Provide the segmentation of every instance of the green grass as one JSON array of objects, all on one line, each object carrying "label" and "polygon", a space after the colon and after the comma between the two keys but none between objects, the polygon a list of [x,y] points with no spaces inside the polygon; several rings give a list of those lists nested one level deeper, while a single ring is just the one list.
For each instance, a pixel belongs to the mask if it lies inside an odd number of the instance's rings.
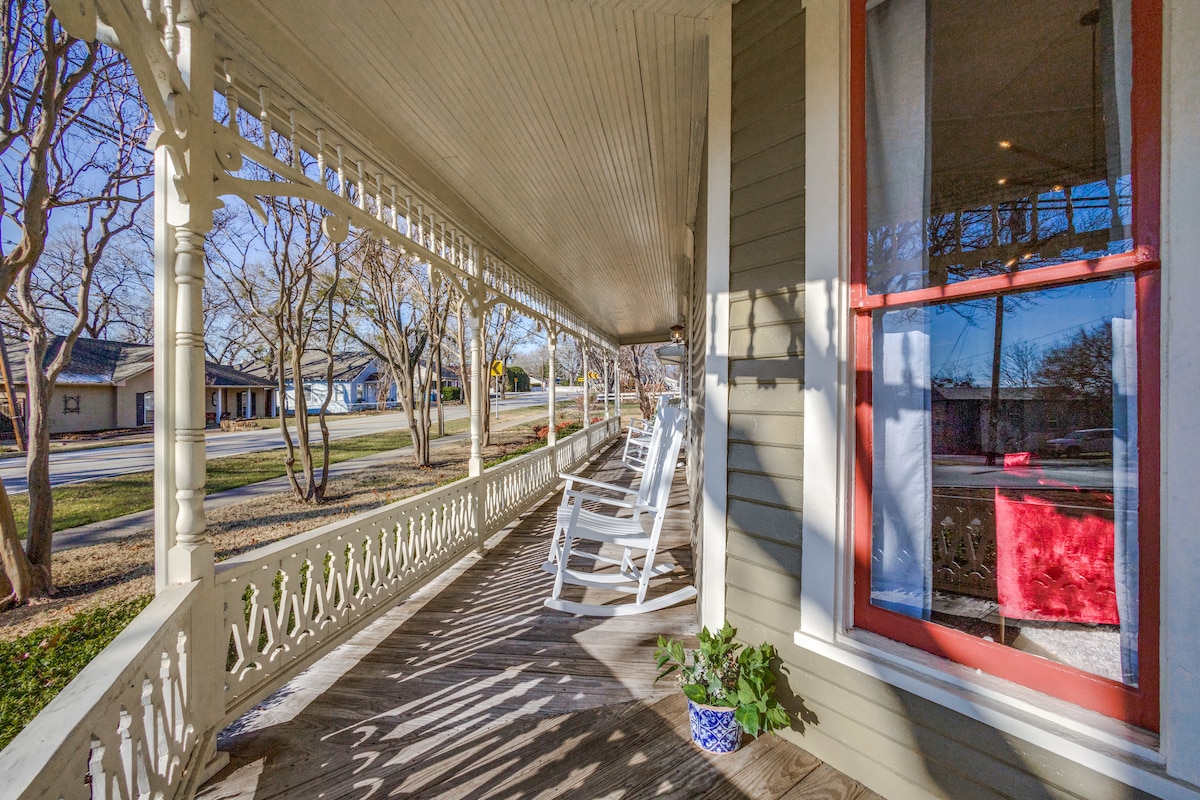
[{"label": "green grass", "polygon": [[[60,531],[153,508],[153,471],[146,471],[56,487],[52,490],[54,502],[54,531]],[[282,448],[209,460],[205,493],[211,494],[283,476],[285,472]],[[336,463],[394,449],[411,446],[411,437],[406,429],[335,440],[330,443],[330,464]],[[24,534],[28,512],[28,494],[10,495],[18,529]],[[469,429],[469,419],[447,421],[445,428],[447,436]],[[527,414],[526,409],[503,413],[502,418]],[[319,445],[313,449],[317,468],[321,465]]]},{"label": "green grass", "polygon": [[18,639],[0,643],[0,749],[5,746],[139,613],[153,599],[150,595],[83,612],[67,622],[40,628]]}]

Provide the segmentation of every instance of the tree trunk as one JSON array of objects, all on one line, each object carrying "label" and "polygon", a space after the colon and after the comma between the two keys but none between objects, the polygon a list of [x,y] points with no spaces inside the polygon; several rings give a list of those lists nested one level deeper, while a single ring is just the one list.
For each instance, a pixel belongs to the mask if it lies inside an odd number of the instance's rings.
[{"label": "tree trunk", "polygon": [[31,597],[44,596],[49,593],[50,587],[44,572],[31,564],[22,548],[10,500],[2,481],[0,481],[0,562],[3,566],[3,572],[0,576],[0,610],[16,604],[27,602]]},{"label": "tree trunk", "polygon": [[434,354],[434,367],[436,371],[436,408],[438,436],[445,436],[444,412],[443,403],[443,371],[441,323],[437,323],[439,327]]},{"label": "tree trunk", "polygon": [[46,336],[41,330],[32,329],[26,357],[26,367],[28,394],[29,436],[26,464],[29,505],[26,551],[32,564],[43,570],[48,584],[52,585],[51,557],[53,526],[53,501],[49,473],[50,419],[49,406],[52,387],[43,370],[42,364],[47,348]]},{"label": "tree trunk", "polygon": [[25,451],[24,435],[21,426],[22,421],[12,386],[11,370],[8,355],[7,346],[2,330],[0,330],[0,374],[0,379],[4,381],[6,398],[9,408],[15,443],[19,451]]},{"label": "tree trunk", "polygon": [[289,450],[289,460],[288,471],[298,501],[307,503],[313,500],[315,488],[315,480],[310,440],[306,393],[303,386],[302,351],[294,345],[291,349],[291,362],[295,401],[295,422],[298,447],[304,484],[300,484],[295,474],[294,468],[295,455]]}]

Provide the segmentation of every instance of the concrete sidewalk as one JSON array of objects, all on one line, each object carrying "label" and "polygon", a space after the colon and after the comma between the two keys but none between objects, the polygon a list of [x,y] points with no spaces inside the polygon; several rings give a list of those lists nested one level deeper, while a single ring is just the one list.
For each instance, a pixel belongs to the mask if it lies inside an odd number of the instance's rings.
[{"label": "concrete sidewalk", "polygon": [[[154,508],[58,532],[53,536],[53,552],[96,544],[130,535],[153,527]],[[205,511],[223,507],[258,497],[290,490],[288,478],[284,476],[205,496]],[[411,447],[403,447],[337,463],[330,467],[330,479],[411,457]],[[497,431],[545,419],[545,414],[536,414],[493,425],[492,430]],[[431,440],[431,449],[469,440],[469,432],[462,432]]]}]

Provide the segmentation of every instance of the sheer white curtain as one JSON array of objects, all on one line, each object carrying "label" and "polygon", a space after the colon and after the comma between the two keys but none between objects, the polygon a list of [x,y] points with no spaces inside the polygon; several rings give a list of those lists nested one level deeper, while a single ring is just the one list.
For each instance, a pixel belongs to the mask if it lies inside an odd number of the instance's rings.
[{"label": "sheer white curtain", "polygon": [[875,318],[874,331],[876,360],[873,377],[874,459],[873,463],[872,602],[878,606],[923,619],[930,617],[932,586],[932,452],[930,386],[930,350],[927,309],[920,308],[889,312]]},{"label": "sheer white curtain", "polygon": [[870,8],[867,23],[866,119],[868,151],[868,223],[874,242],[871,251],[868,282],[872,291],[897,291],[921,288],[927,283],[926,221],[928,217],[930,190],[929,82],[927,72],[927,0],[888,0]]},{"label": "sheer white curtain", "polygon": [[[874,319],[873,412],[874,416],[872,602],[876,605],[920,618],[929,618],[932,579],[931,486],[932,481],[929,312],[923,308],[877,314]],[[894,291],[919,288],[927,284],[926,222],[929,208],[929,96],[926,0],[887,0],[869,8],[867,30],[866,118],[868,147],[868,225],[874,237],[868,282],[872,291]]]},{"label": "sheer white curtain", "polygon": [[1137,357],[1135,318],[1113,318],[1112,323],[1113,351],[1113,408],[1114,430],[1113,453],[1114,509],[1114,562],[1116,597],[1120,624],[1121,661],[1123,682],[1135,685],[1138,681],[1139,582],[1138,489]]}]

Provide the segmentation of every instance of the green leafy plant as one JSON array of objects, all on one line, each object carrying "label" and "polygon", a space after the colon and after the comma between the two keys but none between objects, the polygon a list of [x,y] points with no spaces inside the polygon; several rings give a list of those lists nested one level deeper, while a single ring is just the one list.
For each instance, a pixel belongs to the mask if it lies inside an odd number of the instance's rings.
[{"label": "green leafy plant", "polygon": [[770,664],[776,655],[774,647],[768,643],[753,647],[735,642],[736,630],[726,621],[721,629],[714,634],[704,627],[699,634],[700,647],[686,651],[681,642],[660,636],[655,654],[656,664],[660,671],[655,682],[678,671],[678,678],[685,695],[695,703],[735,709],[735,719],[744,732],[755,737],[764,732],[772,733],[789,725],[790,719],[787,712],[775,698],[775,678]]}]

